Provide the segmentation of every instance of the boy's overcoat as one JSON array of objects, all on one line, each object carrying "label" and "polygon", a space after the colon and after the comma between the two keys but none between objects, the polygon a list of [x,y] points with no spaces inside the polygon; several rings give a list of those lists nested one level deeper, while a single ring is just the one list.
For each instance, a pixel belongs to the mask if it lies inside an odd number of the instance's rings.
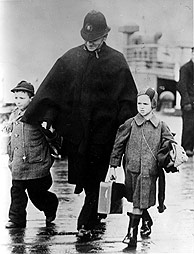
[{"label": "boy's overcoat", "polygon": [[33,125],[21,122],[21,118],[23,114],[23,112],[16,108],[12,113],[9,120],[12,126],[12,132],[10,137],[10,141],[8,146],[9,158],[9,166],[11,170],[13,180],[25,180],[41,178],[46,176],[50,173],[50,169],[53,163],[53,160],[51,156],[48,143],[44,135],[41,131],[39,125]]}]

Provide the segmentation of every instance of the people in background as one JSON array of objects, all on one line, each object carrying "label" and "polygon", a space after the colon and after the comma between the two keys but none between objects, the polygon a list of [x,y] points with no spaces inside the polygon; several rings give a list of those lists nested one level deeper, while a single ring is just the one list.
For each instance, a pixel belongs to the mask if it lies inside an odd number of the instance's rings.
[{"label": "people in background", "polygon": [[192,157],[194,153],[194,47],[191,48],[192,54],[190,61],[184,64],[180,69],[180,76],[179,81],[177,84],[177,89],[179,92],[181,96],[181,100],[182,120],[182,145],[185,150],[188,157]]}]

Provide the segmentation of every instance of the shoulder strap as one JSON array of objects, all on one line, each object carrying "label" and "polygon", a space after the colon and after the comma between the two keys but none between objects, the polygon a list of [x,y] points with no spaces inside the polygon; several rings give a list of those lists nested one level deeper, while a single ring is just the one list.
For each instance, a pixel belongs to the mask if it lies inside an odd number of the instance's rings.
[{"label": "shoulder strap", "polygon": [[142,135],[144,139],[146,144],[152,155],[155,160],[156,162],[157,160],[154,154],[147,141],[143,131],[143,127],[142,130]]},{"label": "shoulder strap", "polygon": [[134,120],[133,116],[132,118],[130,118],[125,122],[131,127],[132,127]]}]

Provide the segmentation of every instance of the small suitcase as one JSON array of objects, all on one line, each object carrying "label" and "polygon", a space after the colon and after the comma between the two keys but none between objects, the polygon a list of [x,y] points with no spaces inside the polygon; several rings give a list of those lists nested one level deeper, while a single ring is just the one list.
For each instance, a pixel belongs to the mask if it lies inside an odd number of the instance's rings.
[{"label": "small suitcase", "polygon": [[109,181],[111,182],[101,182],[100,185],[99,193],[98,208],[98,213],[107,214],[113,214],[111,213],[121,214],[123,210],[123,201],[122,199],[125,195],[125,188],[124,184],[120,183],[117,183],[113,181]]},{"label": "small suitcase", "polygon": [[98,208],[98,213],[107,214],[109,214],[110,213],[111,203],[112,184],[112,182],[101,182],[100,185],[99,193]]}]

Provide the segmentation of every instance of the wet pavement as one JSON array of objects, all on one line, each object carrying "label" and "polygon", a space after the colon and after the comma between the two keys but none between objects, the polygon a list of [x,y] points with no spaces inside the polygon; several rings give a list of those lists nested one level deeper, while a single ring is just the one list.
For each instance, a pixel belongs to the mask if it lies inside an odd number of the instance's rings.
[{"label": "wet pavement", "polygon": [[[47,228],[45,225],[45,218],[42,212],[38,211],[29,200],[27,210],[27,225],[25,229],[5,229],[5,225],[8,219],[8,211],[10,203],[10,196],[11,176],[7,164],[7,155],[0,155],[0,198],[1,202],[0,211],[0,254],[22,253],[23,254],[50,254],[83,253],[109,253],[113,254],[118,253],[194,253],[194,158],[189,158],[188,162],[181,166],[179,173],[170,174],[166,174],[166,197],[165,204],[167,208],[163,214],[158,213],[157,206],[153,207],[149,209],[151,215],[154,223],[151,236],[146,239],[142,239],[138,234],[138,241],[136,250],[129,250],[126,244],[121,242],[126,233],[128,224],[128,218],[126,212],[131,210],[131,205],[124,200],[124,212],[120,215],[109,215],[101,225],[101,227],[90,241],[80,241],[76,236],[76,224],[78,215],[83,203],[84,197],[84,193],[79,195],[73,194],[74,186],[67,183],[67,160],[56,161],[52,169],[52,173],[54,182],[51,190],[56,193],[59,199],[59,206],[54,226]],[[161,118],[168,124],[173,132],[176,132],[176,140],[180,142],[181,129],[182,123],[180,117],[169,116],[159,113]]]}]

